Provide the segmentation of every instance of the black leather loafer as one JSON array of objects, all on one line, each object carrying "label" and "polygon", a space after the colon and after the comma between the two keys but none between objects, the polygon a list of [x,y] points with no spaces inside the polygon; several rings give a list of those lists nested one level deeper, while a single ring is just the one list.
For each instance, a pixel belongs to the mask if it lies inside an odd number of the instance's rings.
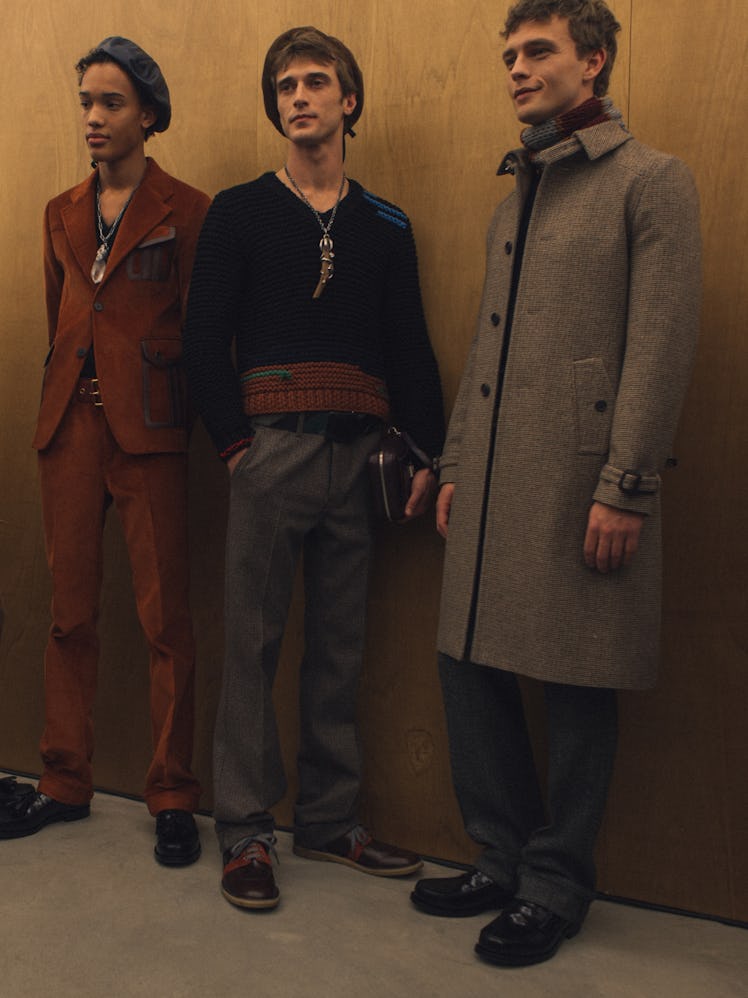
[{"label": "black leather loafer", "polygon": [[34,793],[35,788],[32,784],[26,783],[19,783],[16,778],[12,776],[0,778],[0,809],[14,804],[18,801],[25,798]]},{"label": "black leather loafer", "polygon": [[501,914],[481,931],[475,950],[484,959],[496,965],[515,967],[532,965],[549,959],[555,954],[563,941],[576,935],[582,923],[568,921],[537,904],[517,898],[503,910]]},{"label": "black leather loafer", "polygon": [[413,903],[418,909],[432,915],[448,917],[464,917],[479,914],[489,910],[500,909],[513,900],[513,893],[502,888],[494,881],[477,869],[472,869],[458,876],[452,877],[428,878],[419,880],[410,896]]},{"label": "black leather loafer", "polygon": [[156,817],[156,829],[157,841],[154,851],[156,860],[164,866],[184,866],[195,862],[201,854],[201,848],[198,831],[193,815],[185,810],[167,809],[158,813]]},{"label": "black leather loafer", "polygon": [[90,805],[72,805],[61,803],[42,793],[34,791],[5,806],[0,812],[0,839],[16,838],[30,835],[35,833],[48,824],[61,821],[67,822],[87,818],[90,813]]}]

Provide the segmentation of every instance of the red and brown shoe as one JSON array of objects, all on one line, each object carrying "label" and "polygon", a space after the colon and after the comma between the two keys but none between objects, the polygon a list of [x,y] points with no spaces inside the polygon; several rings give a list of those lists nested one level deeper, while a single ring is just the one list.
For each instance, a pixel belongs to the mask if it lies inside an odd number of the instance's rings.
[{"label": "red and brown shoe", "polygon": [[359,825],[338,838],[316,849],[294,844],[293,850],[295,854],[306,858],[343,864],[372,875],[387,877],[404,876],[418,871],[423,865],[421,858],[415,853],[374,839],[366,829]]},{"label": "red and brown shoe", "polygon": [[274,852],[275,837],[268,835],[264,835],[244,841],[239,850],[227,850],[224,854],[224,866],[221,888],[223,896],[231,903],[242,908],[257,909],[267,909],[275,907],[279,902],[279,890],[275,881],[271,857]]}]

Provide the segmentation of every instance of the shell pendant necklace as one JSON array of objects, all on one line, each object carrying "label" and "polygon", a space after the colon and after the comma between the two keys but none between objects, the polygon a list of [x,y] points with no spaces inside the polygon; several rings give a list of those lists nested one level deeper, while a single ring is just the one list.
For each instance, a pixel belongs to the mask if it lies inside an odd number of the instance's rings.
[{"label": "shell pendant necklace", "polygon": [[320,214],[300,188],[285,165],[284,167],[285,173],[294,190],[315,215],[323,234],[319,244],[321,256],[320,263],[320,276],[312,297],[314,299],[319,299],[327,284],[332,278],[334,271],[333,258],[334,260],[333,241],[329,234],[333,224],[341,200],[346,178],[344,171],[343,173],[335,204],[332,210],[328,225],[324,224]]},{"label": "shell pendant necklace", "polygon": [[129,195],[112,224],[105,233],[100,201],[101,187],[97,180],[96,195],[96,218],[98,234],[100,242],[90,273],[91,279],[95,284],[99,284],[102,280],[106,270],[106,266],[113,239],[123,215],[139,185],[135,186]]}]

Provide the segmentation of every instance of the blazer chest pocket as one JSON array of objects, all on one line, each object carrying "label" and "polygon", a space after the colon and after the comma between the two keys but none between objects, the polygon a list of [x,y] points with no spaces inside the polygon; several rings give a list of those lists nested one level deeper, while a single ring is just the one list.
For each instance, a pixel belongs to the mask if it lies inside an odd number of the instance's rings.
[{"label": "blazer chest pocket", "polygon": [[145,424],[149,428],[180,428],[186,426],[186,389],[184,368],[181,363],[182,351],[181,339],[160,339],[141,340],[143,387],[143,408]]},{"label": "blazer chest pocket", "polygon": [[162,226],[153,231],[149,238],[140,243],[127,257],[126,267],[128,278],[132,281],[155,282],[164,282],[168,280],[171,273],[176,243],[176,229],[172,226]]},{"label": "blazer chest pocket", "polygon": [[573,362],[573,371],[577,434],[578,453],[585,454],[606,455],[609,449],[610,437],[615,401],[613,389],[602,359],[598,358],[587,358]]}]

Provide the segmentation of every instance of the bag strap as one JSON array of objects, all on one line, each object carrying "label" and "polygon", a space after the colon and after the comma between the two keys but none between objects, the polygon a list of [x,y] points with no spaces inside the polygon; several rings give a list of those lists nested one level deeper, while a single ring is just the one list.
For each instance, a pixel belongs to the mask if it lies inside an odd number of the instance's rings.
[{"label": "bag strap", "polygon": [[392,432],[400,436],[405,442],[412,453],[417,457],[424,467],[429,469],[436,473],[438,465],[438,459],[432,459],[421,449],[418,446],[410,435],[405,430],[399,430],[396,426],[392,425],[388,429],[388,433]]}]

